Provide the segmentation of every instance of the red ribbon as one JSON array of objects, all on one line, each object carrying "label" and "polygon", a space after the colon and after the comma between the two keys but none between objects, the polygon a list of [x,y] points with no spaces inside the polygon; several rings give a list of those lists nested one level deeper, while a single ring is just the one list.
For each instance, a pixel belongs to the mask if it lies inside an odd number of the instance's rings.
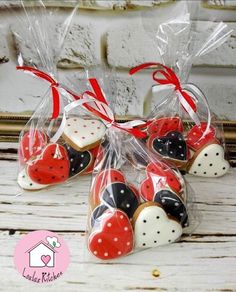
[{"label": "red ribbon", "polygon": [[34,68],[26,66],[16,66],[17,70],[21,70],[29,72],[37,76],[50,83],[52,97],[53,99],[53,110],[52,114],[51,119],[54,119],[58,117],[60,112],[60,98],[58,89],[59,85],[51,76],[46,73]]},{"label": "red ribbon", "polygon": [[[180,92],[181,94],[192,109],[195,113],[197,111],[197,107],[195,102],[191,96],[185,91],[182,89],[181,84],[179,79],[175,73],[172,69],[160,63],[155,63],[149,62],[151,63],[145,63],[137,66],[133,68],[129,71],[129,74],[132,75],[144,69],[146,69],[155,66],[161,67],[163,69],[158,69],[153,72],[152,75],[153,80],[158,83],[164,85],[162,84],[173,85],[175,86],[175,90]],[[157,74],[161,74],[164,78],[158,78]]]}]

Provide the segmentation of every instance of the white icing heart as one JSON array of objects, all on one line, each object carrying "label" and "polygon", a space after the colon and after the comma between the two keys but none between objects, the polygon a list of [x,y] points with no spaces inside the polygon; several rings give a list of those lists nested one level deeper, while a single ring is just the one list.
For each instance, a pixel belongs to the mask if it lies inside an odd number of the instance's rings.
[{"label": "white icing heart", "polygon": [[224,150],[222,146],[218,144],[210,144],[201,151],[196,158],[190,168],[189,173],[197,176],[210,177],[218,177],[222,176],[228,172],[230,166],[229,166],[229,162],[224,159]]},{"label": "white icing heart", "polygon": [[100,121],[98,120],[92,120],[90,119],[86,120],[76,117],[72,118],[67,119],[67,122],[64,131],[63,136],[68,139],[76,146],[76,145],[81,149],[100,141],[103,137],[105,133],[106,129],[105,125]]},{"label": "white icing heart", "polygon": [[138,217],[135,222],[134,233],[135,231],[135,244],[137,248],[141,248],[154,247],[170,243],[176,241],[182,234],[182,228],[180,224],[176,221],[168,218],[165,212],[161,207],[157,206],[148,206],[143,208],[143,210],[139,213]]},{"label": "white icing heart", "polygon": [[27,173],[25,169],[24,169],[18,174],[18,178],[17,181],[19,185],[22,189],[29,190],[38,190],[46,188],[49,185],[35,183],[35,182],[31,180]]}]

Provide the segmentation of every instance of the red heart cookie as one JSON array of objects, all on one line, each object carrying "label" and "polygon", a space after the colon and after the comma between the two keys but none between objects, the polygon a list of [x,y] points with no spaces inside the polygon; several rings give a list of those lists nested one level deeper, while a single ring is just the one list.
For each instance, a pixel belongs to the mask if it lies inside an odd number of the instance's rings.
[{"label": "red heart cookie", "polygon": [[38,155],[42,152],[44,147],[46,146],[48,139],[46,135],[46,134],[41,131],[37,130],[29,130],[31,131],[25,133],[22,137],[20,142],[19,151],[19,158],[21,163],[23,163],[27,162],[30,158]]},{"label": "red heart cookie", "polygon": [[68,156],[66,149],[62,146],[58,144],[49,144],[44,150],[40,156],[33,160],[29,162],[28,168],[27,170],[28,174],[33,181],[42,184],[52,184],[62,182],[68,179],[70,166]]},{"label": "red heart cookie", "polygon": [[207,123],[206,122],[202,122],[200,126],[194,125],[196,126],[192,127],[190,131],[188,132],[186,141],[188,146],[194,150],[196,151],[196,150],[200,149],[205,145],[216,140],[215,136],[216,134],[216,130],[214,127],[210,126],[208,131],[209,132],[205,133],[207,127]]},{"label": "red heart cookie", "polygon": [[182,191],[182,186],[180,181],[173,170],[163,163],[159,162],[153,163],[152,161],[147,167],[146,171],[148,178],[152,178],[152,181],[158,182],[158,186],[163,187],[169,187],[174,191],[178,193]]},{"label": "red heart cookie", "polygon": [[168,117],[164,118],[161,118],[157,119],[152,123],[149,125],[147,130],[149,134],[154,134],[157,136],[155,137],[163,136],[172,131],[177,131],[182,133],[184,129],[183,126],[182,120],[178,117]]},{"label": "red heart cookie", "polygon": [[107,169],[97,174],[92,184],[92,196],[93,204],[96,205],[100,204],[100,195],[104,187],[105,187],[113,182],[125,182],[125,178],[122,172],[119,171],[115,169]]},{"label": "red heart cookie", "polygon": [[131,252],[133,248],[134,241],[133,240],[133,230],[129,219],[126,214],[119,210],[113,211],[115,212],[108,211],[103,214],[101,219],[101,223],[98,230],[93,231],[90,235],[88,241],[88,247],[91,253],[100,259],[104,260],[117,258],[125,255]]}]

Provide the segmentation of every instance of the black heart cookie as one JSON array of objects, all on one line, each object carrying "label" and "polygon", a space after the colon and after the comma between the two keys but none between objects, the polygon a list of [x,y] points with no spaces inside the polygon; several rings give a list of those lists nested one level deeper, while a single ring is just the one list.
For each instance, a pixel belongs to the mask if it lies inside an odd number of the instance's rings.
[{"label": "black heart cookie", "polygon": [[90,152],[88,151],[79,152],[70,146],[66,144],[64,146],[66,149],[68,154],[70,165],[70,172],[69,176],[72,177],[76,175],[81,173],[86,170],[92,161],[92,156]]},{"label": "black heart cookie", "polygon": [[154,195],[153,201],[160,204],[168,215],[170,215],[174,217],[180,222],[183,227],[187,227],[188,225],[188,217],[187,210],[184,203],[182,201],[179,197],[179,196],[172,192],[168,190],[161,190]]},{"label": "black heart cookie", "polygon": [[163,156],[169,157],[169,158],[183,161],[188,159],[188,150],[187,145],[184,139],[182,134],[176,131],[171,131],[173,132],[169,132],[166,136],[158,138],[155,138],[152,143],[152,145],[153,149]]},{"label": "black heart cookie", "polygon": [[96,224],[100,224],[100,219],[104,212],[108,210],[108,207],[104,205],[100,205],[96,207],[93,211],[90,218],[90,222],[92,229]]},{"label": "black heart cookie", "polygon": [[138,200],[137,196],[131,188],[130,188],[124,183],[113,183],[109,185],[108,185],[102,194],[101,199],[104,203],[105,204],[111,207],[115,208],[120,209],[125,212],[128,216],[129,218],[133,218],[132,217],[139,204],[139,200]]}]

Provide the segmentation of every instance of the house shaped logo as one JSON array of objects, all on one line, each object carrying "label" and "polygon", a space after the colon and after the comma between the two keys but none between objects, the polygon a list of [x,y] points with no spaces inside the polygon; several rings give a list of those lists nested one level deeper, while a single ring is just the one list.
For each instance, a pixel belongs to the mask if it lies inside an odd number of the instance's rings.
[{"label": "house shaped logo", "polygon": [[28,250],[27,251],[27,252],[29,256],[29,266],[32,267],[36,268],[45,267],[54,267],[55,265],[55,255],[56,251],[49,245],[42,241],[40,241],[34,246]]}]

